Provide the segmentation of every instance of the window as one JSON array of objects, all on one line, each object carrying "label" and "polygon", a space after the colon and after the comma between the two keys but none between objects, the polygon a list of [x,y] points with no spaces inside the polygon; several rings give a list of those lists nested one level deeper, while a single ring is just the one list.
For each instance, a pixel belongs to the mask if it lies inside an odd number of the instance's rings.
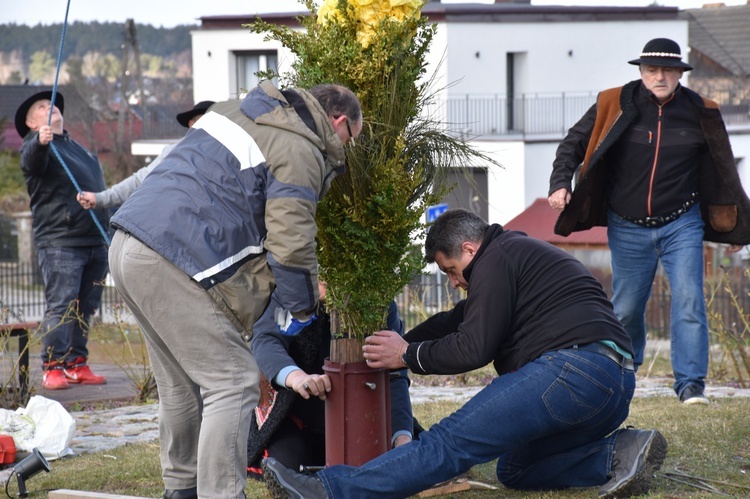
[{"label": "window", "polygon": [[[243,51],[235,53],[237,64],[237,85],[238,93],[242,93],[254,87],[260,82],[256,72],[263,71],[271,70],[278,71],[277,60],[277,55],[276,51]],[[273,83],[278,84],[276,77]]]}]

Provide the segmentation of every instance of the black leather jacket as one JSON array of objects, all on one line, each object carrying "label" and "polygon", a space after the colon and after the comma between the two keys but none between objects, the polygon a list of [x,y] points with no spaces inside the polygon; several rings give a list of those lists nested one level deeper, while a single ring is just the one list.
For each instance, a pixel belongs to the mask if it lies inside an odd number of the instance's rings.
[{"label": "black leather jacket", "polygon": [[[104,238],[90,214],[82,208],[76,199],[77,189],[49,145],[41,145],[38,140],[38,132],[28,133],[22,145],[20,157],[21,167],[29,195],[35,244],[39,248],[47,247],[94,246],[104,244]],[[101,166],[96,156],[82,146],[71,139],[68,133],[64,132],[61,136],[56,133],[52,142],[78,184],[83,191],[98,192],[106,188]],[[106,228],[109,224],[109,209],[99,209],[94,211],[102,227]]]}]

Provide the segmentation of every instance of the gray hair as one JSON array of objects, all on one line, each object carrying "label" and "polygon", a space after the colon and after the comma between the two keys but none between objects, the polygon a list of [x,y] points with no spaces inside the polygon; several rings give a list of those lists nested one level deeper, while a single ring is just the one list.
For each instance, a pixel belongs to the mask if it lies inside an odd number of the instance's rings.
[{"label": "gray hair", "polygon": [[425,241],[425,261],[432,264],[435,260],[435,255],[438,251],[442,253],[448,258],[456,258],[460,253],[462,244],[467,241],[481,244],[490,225],[477,215],[464,209],[450,209],[439,216],[430,228]]},{"label": "gray hair", "polygon": [[337,117],[344,115],[353,123],[361,123],[362,119],[362,114],[360,102],[356,95],[350,90],[344,86],[333,84],[319,84],[309,89],[309,92],[317,99],[321,106],[328,116]]}]

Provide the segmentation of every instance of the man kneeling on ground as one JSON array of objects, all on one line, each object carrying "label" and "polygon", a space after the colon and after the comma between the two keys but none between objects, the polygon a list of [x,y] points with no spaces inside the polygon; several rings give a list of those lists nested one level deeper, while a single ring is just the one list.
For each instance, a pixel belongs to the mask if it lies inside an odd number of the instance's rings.
[{"label": "man kneeling on ground", "polygon": [[390,451],[359,467],[333,465],[311,476],[287,469],[271,457],[264,461],[267,479],[273,481],[278,491],[291,497],[320,498],[407,497],[468,471],[472,466],[497,459],[497,478],[510,489],[541,490],[599,486],[599,497],[624,497],[648,493],[651,477],[666,457],[667,442],[657,430],[618,429],[627,417],[635,386],[632,344],[598,282],[578,260],[552,245],[486,222],[466,210],[449,210],[437,219],[425,242],[426,262],[436,262],[454,287],[465,289],[468,297],[448,312],[438,313],[403,336],[381,330],[368,337],[363,348],[366,361],[374,368],[400,369],[407,365],[415,374],[455,374],[477,369],[492,361],[498,376],[464,406],[420,435],[420,439]]}]

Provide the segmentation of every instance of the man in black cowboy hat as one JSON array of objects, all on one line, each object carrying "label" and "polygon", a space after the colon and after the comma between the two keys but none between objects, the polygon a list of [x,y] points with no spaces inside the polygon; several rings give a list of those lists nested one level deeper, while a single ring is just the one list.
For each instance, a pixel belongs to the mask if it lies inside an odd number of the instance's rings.
[{"label": "man in black cowboy hat", "polygon": [[[84,209],[103,208],[112,208],[121,205],[142,183],[145,178],[171,151],[178,143],[174,143],[165,147],[159,155],[147,165],[138,170],[130,176],[106,190],[97,193],[85,191],[79,193],[76,198]],[[191,128],[198,120],[215,102],[211,101],[201,101],[190,110],[177,114],[176,118],[179,123],[186,128]]]},{"label": "man in black cowboy hat", "polygon": [[[570,131],[558,147],[550,180],[549,201],[551,207],[562,211],[555,228],[556,233],[566,236],[572,232],[607,225],[613,272],[613,302],[615,311],[633,340],[636,367],[643,363],[646,338],[645,311],[659,260],[667,274],[671,290],[671,360],[675,379],[674,388],[681,402],[688,404],[708,404],[704,389],[709,357],[709,342],[703,286],[703,240],[729,244],[728,252],[737,251],[750,242],[750,201],[742,188],[718,104],[680,85],[679,81],[683,73],[694,68],[683,61],[679,45],[666,37],[648,41],[639,57],[628,63],[639,66],[641,79],[600,93],[596,103]],[[571,187],[571,180],[581,164],[575,191]]]},{"label": "man in black cowboy hat", "polygon": [[[103,236],[92,217],[75,202],[76,188],[73,178],[82,189],[101,190],[105,185],[102,169],[96,156],[70,138],[68,132],[63,129],[64,98],[58,92],[52,105],[52,91],[43,91],[30,96],[18,108],[15,115],[16,130],[23,139],[20,156],[21,167],[30,198],[34,239],[40,266],[44,278],[46,310],[41,328],[42,332],[43,389],[66,389],[71,384],[104,384],[106,378],[93,374],[87,364],[88,321],[100,305],[103,288],[101,284],[107,272],[107,250]],[[94,214],[104,228],[109,224],[109,213],[98,209]],[[65,163],[69,171],[65,170],[59,158]],[[52,143],[59,156],[53,152]]]}]

